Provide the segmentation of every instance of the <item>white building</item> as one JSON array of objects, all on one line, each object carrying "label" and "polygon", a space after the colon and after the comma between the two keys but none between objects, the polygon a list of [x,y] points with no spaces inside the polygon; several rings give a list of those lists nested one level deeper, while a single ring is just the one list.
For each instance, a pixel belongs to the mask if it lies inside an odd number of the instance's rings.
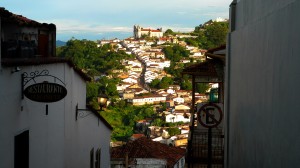
[{"label": "white building", "polygon": [[152,96],[137,97],[130,99],[128,99],[128,102],[132,103],[134,105],[138,105],[153,104],[157,104],[161,102],[165,102],[166,101],[166,97],[159,95],[150,95]]},{"label": "white building", "polygon": [[162,28],[158,29],[152,29],[148,28],[148,29],[143,28],[138,25],[134,25],[134,38],[140,38],[144,35],[151,37],[156,37],[158,38],[163,37],[163,33]]},{"label": "white building", "polygon": [[122,82],[129,83],[131,84],[138,83],[137,79],[136,78],[132,78],[128,77],[128,78],[122,80]]},{"label": "white building", "polygon": [[[2,42],[0,56],[1,63],[0,70],[0,94],[1,98],[0,105],[0,167],[3,168],[30,168],[63,168],[70,167],[75,168],[88,167],[92,164],[97,167],[109,167],[110,163],[110,154],[109,152],[110,136],[112,128],[95,110],[81,111],[76,110],[76,107],[86,109],[86,84],[87,76],[73,66],[71,62],[53,57],[55,53],[55,38],[56,32],[55,25],[41,24],[26,18],[26,25],[23,16],[13,14],[1,7],[1,23],[0,29]],[[36,33],[37,41],[30,41],[32,46],[23,49],[18,53],[13,51],[13,46],[3,45],[16,40],[16,34],[20,32],[28,37],[22,39],[19,37],[23,44],[28,43],[32,32]],[[30,33],[25,31],[31,29]],[[31,54],[30,48],[33,49]],[[38,53],[42,55],[34,55]]]},{"label": "white building", "polygon": [[190,122],[190,114],[185,114],[187,115],[186,117],[182,114],[169,114],[165,116],[165,121],[168,122],[182,122],[186,123]]},{"label": "white building", "polygon": [[177,97],[173,99],[173,101],[178,103],[179,104],[183,104],[184,102],[184,98],[180,97]]}]

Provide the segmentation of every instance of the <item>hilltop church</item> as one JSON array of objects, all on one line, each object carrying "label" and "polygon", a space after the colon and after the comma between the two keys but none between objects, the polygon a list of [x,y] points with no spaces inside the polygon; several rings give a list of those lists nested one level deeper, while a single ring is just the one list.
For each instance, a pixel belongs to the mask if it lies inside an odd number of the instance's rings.
[{"label": "hilltop church", "polygon": [[143,28],[138,25],[134,25],[134,38],[136,39],[140,38],[144,35],[146,35],[150,37],[156,37],[158,38],[163,37],[163,33],[162,28],[156,29],[152,29],[148,28],[148,29]]}]

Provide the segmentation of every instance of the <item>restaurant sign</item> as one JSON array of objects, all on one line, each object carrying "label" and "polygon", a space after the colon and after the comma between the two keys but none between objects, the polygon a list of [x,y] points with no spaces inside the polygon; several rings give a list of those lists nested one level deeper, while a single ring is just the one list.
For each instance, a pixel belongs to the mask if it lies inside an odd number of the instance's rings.
[{"label": "restaurant sign", "polygon": [[58,101],[62,99],[67,95],[67,91],[65,87],[56,83],[42,82],[44,83],[38,83],[31,85],[26,88],[25,89],[23,93],[29,99],[33,101],[40,102],[54,102]]}]

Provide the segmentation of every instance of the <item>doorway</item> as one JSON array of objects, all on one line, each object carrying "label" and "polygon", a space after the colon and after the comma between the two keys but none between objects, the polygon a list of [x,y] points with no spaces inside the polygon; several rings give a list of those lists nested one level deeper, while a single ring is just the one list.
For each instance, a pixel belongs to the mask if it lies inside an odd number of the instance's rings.
[{"label": "doorway", "polygon": [[14,168],[29,168],[29,130],[27,130],[15,136],[14,141]]}]

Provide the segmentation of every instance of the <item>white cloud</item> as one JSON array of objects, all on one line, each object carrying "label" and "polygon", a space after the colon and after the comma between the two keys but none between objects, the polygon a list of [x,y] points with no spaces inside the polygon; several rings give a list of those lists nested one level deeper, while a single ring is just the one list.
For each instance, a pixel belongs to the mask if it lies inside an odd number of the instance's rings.
[{"label": "white cloud", "polygon": [[[65,34],[63,33],[72,34],[92,33],[97,34],[102,34],[106,32],[132,32],[133,30],[133,25],[129,27],[123,26],[116,26],[102,25],[98,25],[94,23],[88,23],[77,20],[53,20],[49,21],[49,20],[44,22],[49,23],[54,23],[56,26],[58,35],[59,34]],[[183,27],[180,25],[161,25],[157,27],[162,27],[163,31],[167,30],[168,29],[172,29],[173,31],[188,32],[189,32],[195,29],[192,27]],[[149,28],[152,28],[156,25],[153,25],[153,26]],[[143,26],[148,27],[145,25],[140,25]]]},{"label": "white cloud", "polygon": [[109,32],[123,33],[132,33],[133,29],[133,24],[139,24],[144,27],[158,28],[162,27],[164,31],[167,29],[171,29],[174,31],[187,32],[192,31],[194,27],[216,17],[229,18],[228,10],[229,6],[232,0],[154,0],[149,1],[141,0],[88,0],[82,1],[62,0],[54,0],[48,1],[34,0],[22,1],[20,5],[15,5],[17,0],[1,0],[5,7],[11,11],[42,23],[55,23],[58,35],[69,34],[77,35],[81,34],[85,35],[88,34],[105,35]]},{"label": "white cloud", "polygon": [[57,29],[57,33],[86,33],[86,32],[98,34],[104,32],[121,32],[119,31],[126,32],[132,32],[132,27],[111,26],[107,25],[101,25],[93,23],[86,22],[79,20],[49,20],[43,22],[49,23],[53,23],[55,24]]}]

